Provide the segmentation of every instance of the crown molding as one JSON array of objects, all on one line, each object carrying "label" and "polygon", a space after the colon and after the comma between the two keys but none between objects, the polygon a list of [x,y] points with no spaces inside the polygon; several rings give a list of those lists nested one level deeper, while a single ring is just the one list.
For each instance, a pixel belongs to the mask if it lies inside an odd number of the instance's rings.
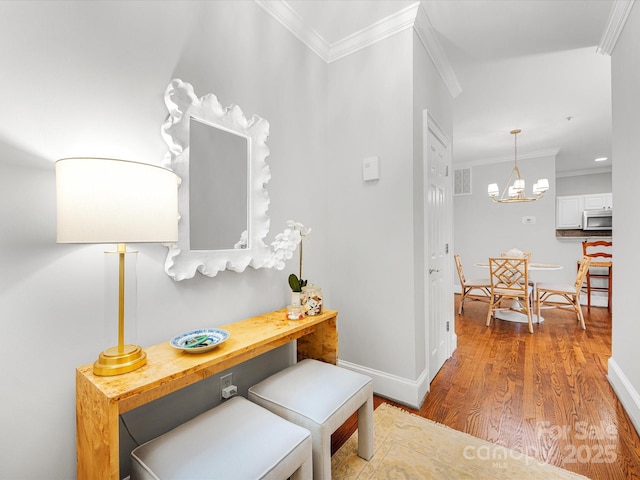
[{"label": "crown molding", "polygon": [[[511,156],[496,157],[479,159],[466,162],[453,164],[453,169],[462,169],[501,163],[513,162],[515,157]],[[592,168],[588,169],[572,170],[560,172],[556,171],[556,178],[596,174],[609,173],[613,172],[611,166]],[[518,155],[518,161],[553,156],[557,156],[560,150],[559,148],[551,148]]]},{"label": "crown molding", "polygon": [[622,32],[627,19],[634,4],[635,0],[615,0],[610,12],[608,21],[599,43],[595,52],[609,56],[612,54],[619,37]]},{"label": "crown molding", "polygon": [[423,46],[429,55],[445,84],[454,98],[462,91],[456,76],[438,39],[435,31],[421,2],[417,2],[337,42],[330,44],[323,37],[310,27],[298,13],[284,0],[253,0],[261,7],[322,59],[327,63],[333,62],[378,42],[390,36],[413,27]]},{"label": "crown molding", "polygon": [[439,41],[436,33],[421,2],[416,16],[414,28],[423,46],[431,58],[435,66],[453,98],[455,98],[460,94],[462,90],[454,71]]},{"label": "crown molding", "polygon": [[[514,162],[514,155],[508,156],[483,158],[461,163],[454,163],[454,168],[463,168],[495,164],[499,163]],[[518,154],[518,161],[552,156],[555,157],[561,149],[557,148],[548,149],[535,151],[524,154]]]},{"label": "crown molding", "polygon": [[417,2],[377,22],[370,26],[352,34],[337,42],[331,44],[305,22],[303,18],[290,6],[286,0],[255,0],[256,3],[266,11],[316,54],[322,58],[326,63],[330,63],[362,49],[401,31],[414,26],[419,3]]},{"label": "crown molding", "polygon": [[326,62],[329,62],[330,50],[331,47],[327,41],[306,23],[298,13],[284,0],[254,0],[255,2],[280,23],[304,44]]},{"label": "crown molding", "polygon": [[415,21],[419,6],[417,2],[359,31],[354,33],[331,45],[328,63],[332,62],[364,48],[404,30],[414,26]]},{"label": "crown molding", "polygon": [[588,175],[597,174],[608,173],[612,173],[612,167],[602,167],[600,168],[586,169],[565,171],[563,172],[556,172],[556,178],[564,177],[568,177]]}]

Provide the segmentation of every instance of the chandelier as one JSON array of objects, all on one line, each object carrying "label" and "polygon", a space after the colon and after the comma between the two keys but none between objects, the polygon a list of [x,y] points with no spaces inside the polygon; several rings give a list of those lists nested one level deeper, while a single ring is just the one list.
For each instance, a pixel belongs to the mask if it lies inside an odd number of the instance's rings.
[{"label": "chandelier", "polygon": [[[525,193],[525,182],[521,177],[517,162],[517,135],[522,131],[519,129],[513,129],[510,133],[514,135],[515,153],[513,170],[501,195],[500,194],[498,185],[494,183],[488,185],[488,194],[493,201],[499,203],[507,203],[528,202],[535,201],[541,198],[549,188],[549,184],[548,179],[540,179],[533,186],[533,197],[527,197]],[[513,179],[513,184],[509,184]]]}]

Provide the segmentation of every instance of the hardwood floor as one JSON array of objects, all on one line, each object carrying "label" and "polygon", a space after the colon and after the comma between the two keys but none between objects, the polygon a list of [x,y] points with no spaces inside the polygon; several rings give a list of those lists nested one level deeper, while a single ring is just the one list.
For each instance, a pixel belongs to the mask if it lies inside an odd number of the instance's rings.
[{"label": "hardwood floor", "polygon": [[[544,311],[545,323],[534,325],[534,334],[528,333],[527,325],[496,320],[489,328],[485,326],[487,303],[466,302],[463,315],[456,315],[457,349],[436,376],[421,408],[417,411],[376,396],[373,405],[385,402],[475,436],[529,455],[538,459],[594,479],[640,479],[640,439],[607,380],[607,361],[611,354],[611,317],[606,308],[592,307],[590,314],[583,308],[587,330],[582,330],[571,312],[557,309]],[[356,429],[355,415],[332,435],[332,451],[337,450]],[[459,298],[456,294],[456,312]]]}]

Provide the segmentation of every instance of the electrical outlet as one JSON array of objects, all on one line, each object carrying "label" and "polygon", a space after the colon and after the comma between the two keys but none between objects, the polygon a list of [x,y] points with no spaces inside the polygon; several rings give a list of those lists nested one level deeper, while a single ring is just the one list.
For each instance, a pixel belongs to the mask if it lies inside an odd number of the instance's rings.
[{"label": "electrical outlet", "polygon": [[221,391],[233,385],[232,372],[220,377],[220,385]]},{"label": "electrical outlet", "polygon": [[228,399],[233,397],[237,395],[237,386],[233,385],[230,386],[222,390],[221,395],[222,399]]}]

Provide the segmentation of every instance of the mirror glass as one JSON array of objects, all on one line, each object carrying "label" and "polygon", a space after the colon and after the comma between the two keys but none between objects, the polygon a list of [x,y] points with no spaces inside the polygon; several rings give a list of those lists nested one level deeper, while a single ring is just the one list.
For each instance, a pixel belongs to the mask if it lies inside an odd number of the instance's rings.
[{"label": "mirror glass", "polygon": [[255,114],[247,120],[239,106],[222,107],[214,94],[196,97],[192,85],[174,78],[165,91],[165,102],[169,115],[162,128],[162,134],[168,146],[165,162],[181,179],[178,195],[179,205],[179,239],[177,244],[170,245],[165,265],[165,272],[176,280],[191,278],[198,272],[213,277],[220,271],[227,269],[240,272],[250,266],[254,268],[282,268],[282,263],[264,242],[269,230],[269,218],[267,214],[269,197],[266,187],[271,176],[266,160],[270,152],[265,142],[270,132],[268,122]]},{"label": "mirror glass", "polygon": [[191,117],[190,122],[189,202],[190,208],[190,250],[219,250],[248,247],[241,241],[241,235],[248,229],[248,193],[247,189],[248,169],[248,143],[247,138],[205,123]]}]

